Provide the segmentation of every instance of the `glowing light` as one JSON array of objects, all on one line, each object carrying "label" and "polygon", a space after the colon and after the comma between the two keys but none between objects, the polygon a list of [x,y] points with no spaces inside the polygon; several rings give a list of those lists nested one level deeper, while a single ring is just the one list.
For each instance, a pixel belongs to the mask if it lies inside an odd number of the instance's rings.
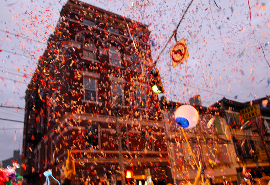
[{"label": "glowing light", "polygon": [[133,172],[129,170],[127,170],[126,175],[127,180],[128,179],[133,178]]},{"label": "glowing light", "polygon": [[161,92],[155,84],[153,87],[152,85],[152,89],[154,93],[161,93]]}]

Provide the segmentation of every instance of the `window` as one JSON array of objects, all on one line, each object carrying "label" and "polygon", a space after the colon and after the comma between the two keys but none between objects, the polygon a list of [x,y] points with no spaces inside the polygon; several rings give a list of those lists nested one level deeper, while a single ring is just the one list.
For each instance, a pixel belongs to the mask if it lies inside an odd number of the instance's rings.
[{"label": "window", "polygon": [[142,85],[138,85],[138,87],[137,85],[135,89],[136,95],[136,99],[139,106],[139,108],[145,108],[146,106],[147,92],[145,91],[147,91],[146,87]]},{"label": "window", "polygon": [[83,23],[84,23],[91,26],[95,26],[95,22],[85,19],[83,19]]},{"label": "window", "polygon": [[264,125],[266,129],[266,131],[269,135],[270,133],[270,120],[264,119],[263,122],[264,120]]},{"label": "window", "polygon": [[118,82],[112,82],[111,89],[112,87],[112,103],[117,106],[122,106],[124,105],[123,96],[123,88],[122,84],[121,84]]},{"label": "window", "polygon": [[122,149],[123,151],[127,151],[128,149],[128,139],[127,130],[126,126],[122,126],[121,129],[121,139]]},{"label": "window", "polygon": [[91,124],[87,124],[85,125],[86,133],[86,148],[88,148],[92,146],[94,150],[99,149],[98,142],[99,144],[98,140],[99,142],[99,136],[98,125],[94,124],[90,125]]},{"label": "window", "polygon": [[243,154],[243,153],[240,141],[234,137],[232,139],[234,144],[235,150],[238,158],[241,159]]},{"label": "window", "polygon": [[137,55],[133,54],[131,57],[132,63],[132,70],[137,71],[135,72],[141,73],[142,72],[141,61],[140,57]]},{"label": "window", "polygon": [[227,124],[231,126],[233,128],[240,127],[239,122],[239,114],[234,113],[230,113],[226,112]]},{"label": "window", "polygon": [[119,34],[119,30],[116,29],[112,27],[108,27],[108,31],[110,31],[110,32]]},{"label": "window", "polygon": [[95,78],[85,77],[84,77],[83,81],[85,94],[84,99],[90,101],[95,102],[98,100],[97,96],[98,98],[97,87],[97,80]]},{"label": "window", "polygon": [[145,149],[150,151],[153,150],[152,139],[151,137],[152,133],[152,128],[142,128],[141,130],[142,136],[143,142],[144,140],[144,145]]},{"label": "window", "polygon": [[110,64],[117,66],[121,66],[121,55],[119,50],[115,47],[111,47],[109,51],[109,60]]},{"label": "window", "polygon": [[[257,150],[258,150],[256,145],[260,145],[253,140],[250,140],[250,144],[251,148],[253,151],[253,152],[257,152]],[[251,153],[252,153],[252,152],[251,151]]]},{"label": "window", "polygon": [[96,60],[96,51],[94,43],[88,40],[88,41],[85,42],[83,46],[83,58],[87,59],[91,59]]}]

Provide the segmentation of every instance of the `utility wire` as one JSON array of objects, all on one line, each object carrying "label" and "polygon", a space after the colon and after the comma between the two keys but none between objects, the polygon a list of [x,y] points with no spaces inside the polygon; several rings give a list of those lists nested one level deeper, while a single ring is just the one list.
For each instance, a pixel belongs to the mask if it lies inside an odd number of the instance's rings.
[{"label": "utility wire", "polygon": [[12,33],[8,31],[0,29],[0,31],[5,33],[13,35],[17,37],[22,37],[20,38],[27,39],[28,40],[37,42],[41,44],[47,44],[34,39],[28,38],[30,36],[24,36],[26,35]]},{"label": "utility wire", "polygon": [[[28,76],[32,76],[32,74],[27,72],[24,72],[26,73],[17,70],[13,68],[9,68],[1,66],[0,67],[0,68],[4,68],[5,69],[1,71],[4,72],[5,72],[7,71],[5,70],[10,70],[8,71],[6,72],[13,74],[15,75],[22,76],[22,78],[24,74],[27,74]],[[10,71],[12,71],[17,73],[13,73],[9,72]],[[27,77],[25,77],[25,78],[29,78]],[[15,74],[18,73],[20,74]]]},{"label": "utility wire", "polygon": [[2,78],[8,80],[15,81],[13,82],[21,83],[28,84],[28,83],[21,81],[15,80],[13,79],[0,76],[0,80]]},{"label": "utility wire", "polygon": [[3,109],[0,109],[0,114],[6,115],[6,116],[10,115],[11,116],[15,116],[21,118],[25,116],[22,114],[18,114],[20,113],[16,114],[18,113],[4,111]]},{"label": "utility wire", "polygon": [[[10,50],[6,50],[2,49],[1,51],[7,52],[15,55],[19,55],[25,57],[27,57],[33,59],[37,60],[37,58],[35,56],[31,55],[27,54],[29,55],[24,55],[19,53],[8,51]],[[32,57],[33,57],[34,58],[32,58]]]},{"label": "utility wire", "polygon": [[9,130],[19,130],[24,128],[2,128],[4,129],[0,129],[0,130],[4,131]]},{"label": "utility wire", "polygon": [[181,23],[184,18],[184,17],[187,12],[193,1],[194,0],[191,0],[191,1],[185,11],[184,14],[183,14],[181,19],[177,25],[177,26],[173,33],[170,37],[169,39],[160,53],[157,58],[155,62],[154,61],[155,66],[158,61],[161,55],[166,48],[168,44],[171,40],[174,35],[176,38],[176,34],[177,30]]},{"label": "utility wire", "polygon": [[1,108],[8,108],[19,109],[23,109],[24,110],[26,108],[18,107],[10,106],[6,106],[1,104],[0,107]]},{"label": "utility wire", "polygon": [[9,121],[15,122],[24,123],[24,121],[14,120],[2,118],[0,118],[0,120]]},{"label": "utility wire", "polygon": [[6,73],[18,76],[25,78],[30,78],[26,76],[26,77],[20,74],[15,74],[17,73],[10,72],[3,70],[2,69],[2,73],[5,73],[6,71]]},{"label": "utility wire", "polygon": [[[202,87],[198,87],[184,83],[182,82],[184,86],[185,86],[199,90],[206,91],[204,92],[213,93],[211,94],[216,95],[214,94],[222,96],[224,97],[228,97],[234,99],[236,99],[234,97],[226,95],[212,91],[206,89]],[[246,100],[242,100],[237,98],[238,100],[246,102]],[[169,81],[175,83],[176,83],[176,81],[172,80]]]}]

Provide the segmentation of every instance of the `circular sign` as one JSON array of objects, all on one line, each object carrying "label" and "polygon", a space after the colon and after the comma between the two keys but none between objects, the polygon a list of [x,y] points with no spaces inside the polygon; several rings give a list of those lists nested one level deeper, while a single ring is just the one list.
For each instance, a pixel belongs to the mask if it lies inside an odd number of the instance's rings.
[{"label": "circular sign", "polygon": [[186,44],[180,43],[178,43],[172,48],[171,53],[171,57],[173,61],[173,62],[178,63],[182,62],[183,58],[184,59],[187,49],[185,45]]}]

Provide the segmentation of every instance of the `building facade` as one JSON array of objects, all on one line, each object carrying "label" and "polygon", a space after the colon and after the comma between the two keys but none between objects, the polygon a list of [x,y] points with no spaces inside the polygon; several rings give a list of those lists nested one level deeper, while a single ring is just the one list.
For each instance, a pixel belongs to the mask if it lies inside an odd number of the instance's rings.
[{"label": "building facade", "polygon": [[[0,165],[0,169],[1,167],[3,168],[7,168],[8,166],[13,167],[13,163],[21,164],[21,161],[20,150],[14,150],[13,153],[13,157],[6,159],[1,161],[2,165]],[[20,174],[20,170],[21,169],[17,168],[15,170],[17,174]]]},{"label": "building facade", "polygon": [[[270,175],[270,157],[269,153],[270,149],[270,129],[269,131],[270,120],[269,97],[264,97],[266,98],[259,99],[244,103],[242,103],[224,98],[212,106],[225,112],[224,119],[224,123],[226,123],[226,135],[230,139],[234,146],[235,156],[234,163],[237,170],[239,182],[244,180],[243,168],[247,170],[251,174],[253,178],[259,178],[265,175]],[[251,112],[243,111],[244,110],[249,110],[252,106],[259,110],[258,114],[253,114],[252,110],[255,109],[250,109]],[[248,114],[242,115],[245,113],[244,112]]]},{"label": "building facade", "polygon": [[[230,142],[230,138],[227,138],[225,134],[224,113],[218,109],[207,108],[199,105],[193,105],[199,113],[199,121],[196,127],[192,129],[185,130],[192,152],[194,153],[197,165],[201,160],[205,176],[209,180],[211,184],[222,184],[226,183],[238,184],[237,173],[234,163],[234,155],[231,151],[234,145]],[[183,104],[168,101],[164,98],[161,98],[161,106],[163,114],[163,118],[166,126],[167,145],[171,167],[172,177],[177,184],[190,182],[193,183],[197,173],[197,168],[184,136],[179,126],[175,121],[174,113],[177,108]]]},{"label": "building facade", "polygon": [[165,130],[160,109],[158,95],[152,92],[151,85],[155,80],[152,71],[156,67],[152,61],[150,46],[148,41],[150,33],[147,26],[129,19],[82,2],[69,0],[60,12],[61,16],[53,34],[49,39],[46,50],[38,62],[38,66],[35,74],[27,88],[25,100],[26,104],[23,146],[23,164],[22,173],[28,184],[41,184],[45,182],[45,177],[41,174],[48,169],[52,169],[54,176],[58,179],[63,180],[63,169],[67,155],[67,149],[71,150],[72,157],[76,165],[76,174],[72,183],[81,184],[88,182],[96,184],[102,180],[106,181],[111,184],[125,184],[125,171],[131,170],[137,183],[146,181],[147,176],[151,176],[151,180],[155,183],[159,182],[172,182],[168,159],[168,154],[166,145]]}]

